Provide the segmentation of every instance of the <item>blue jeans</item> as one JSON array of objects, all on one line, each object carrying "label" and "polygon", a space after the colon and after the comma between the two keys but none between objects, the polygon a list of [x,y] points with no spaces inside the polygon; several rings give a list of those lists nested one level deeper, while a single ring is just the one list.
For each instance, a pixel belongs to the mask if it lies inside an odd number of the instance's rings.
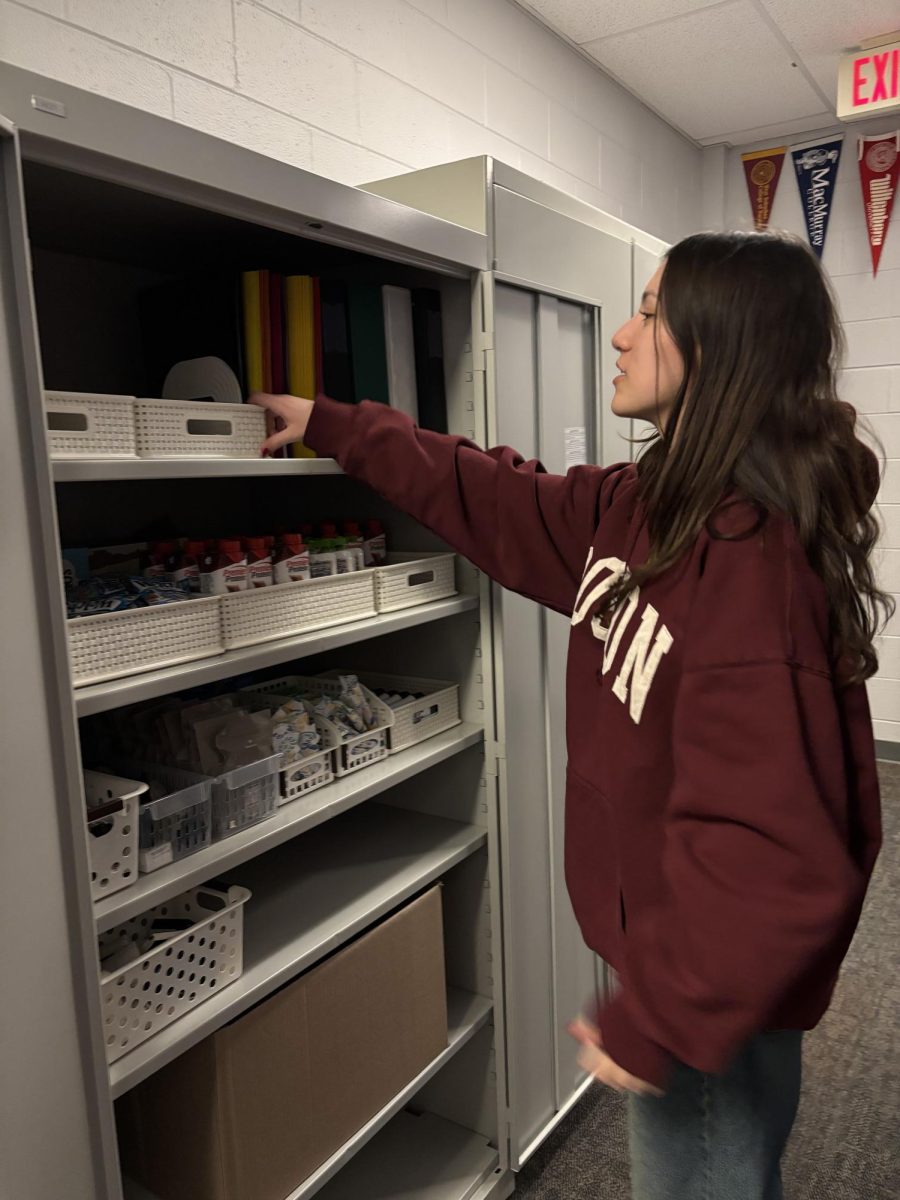
[{"label": "blue jeans", "polygon": [[629,1136],[634,1200],[782,1200],[780,1161],[799,1105],[802,1033],[794,1031],[776,1031],[754,1036],[723,1075],[709,1075],[678,1063],[664,1098],[629,1095]]}]

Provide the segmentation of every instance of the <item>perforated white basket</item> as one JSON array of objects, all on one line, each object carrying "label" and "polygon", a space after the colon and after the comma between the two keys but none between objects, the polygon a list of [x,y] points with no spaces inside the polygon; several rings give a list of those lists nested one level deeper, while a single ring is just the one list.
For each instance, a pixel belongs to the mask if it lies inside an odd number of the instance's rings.
[{"label": "perforated white basket", "polygon": [[221,597],[224,646],[230,649],[294,635],[376,615],[374,592],[374,571],[370,569],[229,594]]},{"label": "perforated white basket", "polygon": [[455,571],[455,553],[426,554],[418,553],[395,552],[388,554],[386,565],[375,568],[376,605],[379,613],[394,611],[431,602],[456,594]]},{"label": "perforated white basket", "polygon": [[281,786],[278,804],[282,805],[287,803],[333,782],[335,775],[335,749],[330,749],[318,754],[310,755],[281,770]]},{"label": "perforated white basket", "polygon": [[[393,754],[423,741],[460,723],[459,702],[459,685],[450,681],[438,681],[415,677],[365,672],[357,674],[360,682],[373,692],[384,690],[394,693],[424,693],[421,699],[415,699],[402,704],[390,705],[395,721],[388,732],[389,751]],[[327,673],[332,676],[345,675],[348,671],[335,669]]]},{"label": "perforated white basket", "polygon": [[[346,775],[387,757],[388,753],[387,733],[395,718],[391,710],[363,686],[365,696],[378,718],[378,726],[358,736],[345,739],[340,728],[328,719],[314,712],[314,705],[307,703],[306,707],[313,717],[327,749],[335,751],[335,769],[338,776]],[[292,675],[254,685],[252,692],[284,699],[306,692],[312,692],[338,698],[342,690],[339,682],[327,676],[308,676]]]},{"label": "perforated white basket", "polygon": [[259,448],[266,435],[265,412],[256,405],[221,404],[188,401],[136,398],[135,403],[135,418],[138,455],[142,457],[165,458],[195,457],[212,458],[259,458]]},{"label": "perforated white basket", "polygon": [[119,395],[54,391],[44,391],[44,401],[50,458],[55,459],[94,458],[133,458],[137,456],[134,407],[134,397]]},{"label": "perforated white basket", "polygon": [[220,597],[208,597],[152,607],[74,618],[67,621],[68,643],[73,682],[76,687],[220,654],[224,651],[219,605]]},{"label": "perforated white basket", "polygon": [[85,769],[83,774],[88,813],[87,826],[92,898],[96,901],[133,884],[138,878],[139,797],[147,791],[147,784]]},{"label": "perforated white basket", "polygon": [[194,922],[191,927],[123,968],[107,974],[101,970],[100,986],[107,1061],[112,1063],[239,978],[242,972],[243,906],[252,896],[248,890],[234,885],[225,893],[201,885],[100,935],[99,942],[101,959],[114,950],[143,939],[155,919],[187,917]]}]

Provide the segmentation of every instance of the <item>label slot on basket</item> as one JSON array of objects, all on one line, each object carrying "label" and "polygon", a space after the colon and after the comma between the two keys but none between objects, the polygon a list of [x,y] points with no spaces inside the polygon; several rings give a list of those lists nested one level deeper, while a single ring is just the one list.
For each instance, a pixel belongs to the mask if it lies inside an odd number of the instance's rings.
[{"label": "label slot on basket", "polygon": [[233,436],[233,426],[230,421],[221,419],[188,418],[186,425],[187,433],[196,436]]},{"label": "label slot on basket", "polygon": [[434,704],[429,707],[416,710],[413,714],[412,720],[414,725],[419,723],[423,720],[436,715],[439,711],[440,707],[438,704]]},{"label": "label slot on basket", "polygon": [[411,575],[408,580],[408,583],[411,587],[429,584],[434,581],[435,575],[433,570],[429,570]]},{"label": "label slot on basket", "polygon": [[88,432],[90,424],[87,414],[83,413],[48,410],[47,415],[47,427],[49,431],[60,432]]}]

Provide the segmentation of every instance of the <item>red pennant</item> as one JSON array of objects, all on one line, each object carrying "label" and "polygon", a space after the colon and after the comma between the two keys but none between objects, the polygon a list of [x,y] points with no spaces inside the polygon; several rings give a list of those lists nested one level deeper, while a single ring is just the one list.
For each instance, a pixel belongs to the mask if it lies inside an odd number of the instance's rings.
[{"label": "red pennant", "polygon": [[888,135],[859,136],[858,157],[863,198],[874,276],[877,272],[889,223],[900,172],[900,130]]},{"label": "red pennant", "polygon": [[765,230],[767,227],[787,148],[783,146],[778,148],[742,154],[742,160],[754,218],[755,228],[759,231]]}]

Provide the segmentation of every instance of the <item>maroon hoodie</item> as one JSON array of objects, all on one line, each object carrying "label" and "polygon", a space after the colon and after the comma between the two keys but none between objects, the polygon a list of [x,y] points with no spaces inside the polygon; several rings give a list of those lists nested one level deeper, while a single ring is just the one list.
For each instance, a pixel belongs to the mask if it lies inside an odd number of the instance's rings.
[{"label": "maroon hoodie", "polygon": [[[611,1002],[591,1010],[611,1058],[634,1075],[664,1088],[675,1058],[705,1072],[721,1072],[747,1037],[766,1029],[810,1029],[823,1017],[853,932],[880,843],[880,808],[872,729],[864,684],[838,689],[829,662],[827,596],[787,519],[773,515],[752,535],[729,541],[703,532],[678,564],[624,600],[606,626],[594,614],[617,572],[647,560],[649,542],[633,464],[577,467],[558,477],[502,446],[486,452],[463,438],[423,431],[397,411],[366,401],[355,407],[320,398],[309,422],[305,442],[423,523],[500,584],[572,618],[567,675],[566,881],[585,943],[618,971],[622,987]],[[715,531],[730,535],[752,528],[756,514],[739,501],[719,511]]]}]

